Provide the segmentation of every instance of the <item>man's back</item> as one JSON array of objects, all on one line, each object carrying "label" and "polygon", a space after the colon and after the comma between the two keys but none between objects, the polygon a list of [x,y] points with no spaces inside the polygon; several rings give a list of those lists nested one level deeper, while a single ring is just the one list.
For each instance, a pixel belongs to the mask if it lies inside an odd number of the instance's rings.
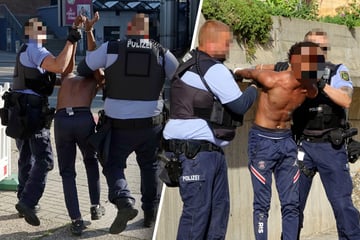
[{"label": "man's back", "polygon": [[61,84],[61,88],[59,89],[58,96],[57,109],[69,107],[90,107],[92,100],[96,94],[97,88],[96,89],[97,84],[96,80],[92,78],[86,78],[81,76],[69,75],[63,79]]}]

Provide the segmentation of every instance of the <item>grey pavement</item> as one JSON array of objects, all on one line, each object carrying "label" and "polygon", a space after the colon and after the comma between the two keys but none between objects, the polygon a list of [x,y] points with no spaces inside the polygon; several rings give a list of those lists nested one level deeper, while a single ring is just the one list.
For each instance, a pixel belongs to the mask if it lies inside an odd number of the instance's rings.
[{"label": "grey pavement", "polygon": [[[80,238],[72,236],[69,230],[69,226],[70,220],[67,213],[63,194],[61,178],[58,170],[56,153],[54,143],[54,139],[52,139],[54,154],[55,167],[49,174],[44,194],[39,203],[41,206],[41,210],[38,215],[42,224],[37,227],[31,226],[25,222],[23,218],[19,218],[16,210],[14,206],[17,202],[16,192],[0,190],[0,240],[9,240],[40,239],[48,240],[54,239],[104,239],[139,240],[152,239],[153,228],[142,228],[143,213],[140,207],[140,173],[133,153],[128,160],[128,166],[125,173],[128,181],[129,187],[136,200],[135,206],[139,211],[138,216],[129,222],[125,231],[118,235],[109,234],[109,228],[116,215],[117,211],[113,205],[107,201],[107,194],[108,188],[104,177],[101,173],[101,203],[106,209],[106,214],[100,220],[94,221],[90,221],[90,206],[85,169],[80,152],[77,152],[76,168],[77,174],[77,187],[80,205],[80,209],[87,227]],[[0,85],[4,82],[10,82],[16,54],[0,51]],[[326,233],[320,233],[312,236],[301,238],[304,240],[334,240],[338,239],[335,231],[331,231]],[[15,146],[14,140],[11,140],[11,165],[12,177],[16,177],[18,152]],[[92,107],[94,114],[100,106],[100,100],[98,105]],[[160,240],[172,240],[170,239],[157,239]],[[52,137],[54,136],[52,128]]]},{"label": "grey pavement", "polygon": [[[25,239],[74,239],[69,230],[70,217],[68,217],[63,194],[61,178],[58,170],[56,153],[54,143],[54,138],[52,142],[54,153],[55,167],[49,174],[45,191],[39,203],[41,207],[41,209],[38,215],[42,224],[38,227],[34,227],[27,224],[23,218],[19,218],[16,210],[13,206],[17,203],[16,191],[0,191],[0,239],[16,240]],[[135,206],[139,211],[138,216],[129,222],[125,231],[118,235],[109,234],[109,228],[117,213],[115,206],[107,201],[107,187],[105,179],[101,173],[101,197],[100,202],[106,209],[106,214],[99,220],[91,221],[90,216],[90,205],[85,168],[79,151],[77,151],[76,167],[77,175],[76,179],[80,208],[83,218],[87,227],[81,237],[75,237],[81,239],[111,239],[140,240],[151,239],[153,228],[142,228],[143,214],[140,205],[140,173],[134,155],[131,155],[128,160],[128,166],[125,173],[127,177],[128,183],[131,191],[136,200]],[[12,160],[12,177],[16,177],[18,152],[15,146],[14,140],[12,140],[11,148]],[[52,137],[54,135],[52,130]]]}]

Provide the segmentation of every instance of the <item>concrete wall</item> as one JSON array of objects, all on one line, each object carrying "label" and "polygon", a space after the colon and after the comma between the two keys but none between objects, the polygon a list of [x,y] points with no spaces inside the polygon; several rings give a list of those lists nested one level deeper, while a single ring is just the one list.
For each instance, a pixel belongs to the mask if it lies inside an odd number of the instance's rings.
[{"label": "concrete wall", "polygon": [[[359,42],[358,27],[353,35],[343,26],[298,20],[292,20],[281,18],[274,18],[274,28],[272,32],[272,40],[268,48],[259,47],[256,56],[256,60],[250,64],[246,62],[243,47],[236,44],[232,47],[230,57],[226,63],[229,68],[244,67],[261,63],[272,63],[286,58],[287,51],[292,44],[301,40],[306,32],[315,27],[321,27],[327,30],[333,47],[329,56],[335,62],[344,62],[350,69],[351,75],[357,79],[355,85],[359,86],[359,53]],[[252,221],[252,205],[253,195],[250,174],[247,168],[247,135],[253,119],[254,119],[255,105],[245,116],[244,125],[237,130],[236,138],[224,149],[228,163],[228,169],[231,204],[229,222],[226,239],[231,240],[254,240]],[[336,227],[331,207],[328,202],[318,176],[316,174],[305,212],[305,220],[302,236],[308,236],[317,232],[324,232],[330,229],[334,231]],[[158,214],[158,227],[153,239],[159,240],[176,239],[177,228],[182,208],[182,203],[179,195],[178,188],[166,188],[162,198],[162,205]],[[280,239],[281,227],[280,205],[274,183],[269,221],[269,239]],[[352,106],[350,110],[350,119],[354,127],[360,128],[360,111],[359,107],[360,101],[360,88],[355,88]],[[360,168],[360,160],[355,164],[351,164],[351,171],[354,175]],[[241,89],[245,88],[246,84],[240,84]]]},{"label": "concrete wall", "polygon": [[295,43],[303,40],[305,34],[310,30],[316,28],[320,28],[327,31],[331,48],[327,56],[329,60],[335,63],[343,63],[348,67],[355,86],[360,86],[360,32],[360,27],[355,28],[351,33],[346,26],[327,23],[315,22],[298,19],[291,19],[279,17],[273,17],[273,29],[271,32],[271,41],[265,46],[259,46],[254,59],[251,63],[248,63],[245,56],[245,51],[243,47],[236,44],[234,44],[230,53],[229,60],[225,63],[232,69],[237,66],[240,67],[244,67],[264,63],[273,63],[279,61],[287,60],[287,54],[290,47]]}]

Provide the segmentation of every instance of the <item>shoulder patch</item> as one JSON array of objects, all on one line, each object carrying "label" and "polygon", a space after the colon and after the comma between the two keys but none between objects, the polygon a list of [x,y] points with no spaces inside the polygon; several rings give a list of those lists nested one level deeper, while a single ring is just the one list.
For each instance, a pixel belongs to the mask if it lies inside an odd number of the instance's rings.
[{"label": "shoulder patch", "polygon": [[348,72],[346,71],[340,71],[340,75],[343,80],[348,81],[349,81],[350,77]]}]

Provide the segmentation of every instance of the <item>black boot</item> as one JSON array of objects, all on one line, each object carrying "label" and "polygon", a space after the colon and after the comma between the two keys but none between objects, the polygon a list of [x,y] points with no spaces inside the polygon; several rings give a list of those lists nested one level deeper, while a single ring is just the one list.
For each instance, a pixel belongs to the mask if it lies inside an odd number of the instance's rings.
[{"label": "black boot", "polygon": [[[40,211],[40,206],[38,203],[36,206],[35,204],[34,210],[35,214],[39,213]],[[24,216],[22,213],[18,212],[18,214],[19,218],[23,218]]]},{"label": "black boot", "polygon": [[20,214],[24,216],[26,222],[31,225],[34,226],[38,226],[40,225],[40,221],[36,214],[35,209],[33,209],[27,206],[23,203],[22,202],[18,202],[15,206],[15,207],[19,213]]},{"label": "black boot", "polygon": [[156,218],[156,211],[154,210],[148,210],[144,211],[144,221],[143,226],[149,228],[153,226],[155,222]]},{"label": "black boot", "polygon": [[109,230],[110,234],[118,234],[125,230],[128,221],[133,219],[137,216],[138,212],[138,210],[134,208],[133,203],[130,199],[126,198],[119,198],[115,200],[115,204],[118,208],[118,212],[116,217],[113,222]]}]

